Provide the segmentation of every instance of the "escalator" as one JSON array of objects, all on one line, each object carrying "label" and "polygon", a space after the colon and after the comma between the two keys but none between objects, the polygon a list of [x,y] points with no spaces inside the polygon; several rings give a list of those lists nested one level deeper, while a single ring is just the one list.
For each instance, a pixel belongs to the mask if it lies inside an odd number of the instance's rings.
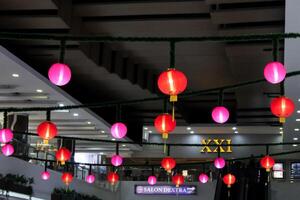
[{"label": "escalator", "polygon": [[[230,170],[226,169],[221,170],[218,172],[216,188],[215,196],[214,200],[269,200],[269,189],[270,185],[266,183],[268,183],[268,175],[265,170],[260,168],[258,163],[254,161],[250,161],[247,167],[241,163],[237,162],[232,165]],[[235,175],[237,182],[229,188],[223,183],[222,177],[229,172]]]}]

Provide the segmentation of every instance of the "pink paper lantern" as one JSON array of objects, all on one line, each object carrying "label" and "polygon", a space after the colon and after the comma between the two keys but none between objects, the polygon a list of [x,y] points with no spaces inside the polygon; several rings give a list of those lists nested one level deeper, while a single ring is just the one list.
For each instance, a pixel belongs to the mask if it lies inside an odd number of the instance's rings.
[{"label": "pink paper lantern", "polygon": [[3,155],[7,156],[11,156],[14,152],[14,148],[13,145],[9,144],[5,144],[2,148],[2,151]]},{"label": "pink paper lantern", "polygon": [[264,76],[267,81],[273,84],[276,84],[282,82],[285,78],[286,74],[286,70],[283,64],[279,62],[269,62],[264,69]]},{"label": "pink paper lantern", "polygon": [[112,156],[111,160],[111,164],[116,167],[120,166],[120,164],[121,166],[123,162],[123,158],[119,155],[115,155],[113,156]]},{"label": "pink paper lantern", "polygon": [[95,181],[95,176],[91,174],[86,177],[86,182],[90,184],[94,183]]},{"label": "pink paper lantern", "polygon": [[149,175],[148,180],[149,185],[155,185],[157,181],[157,180],[156,176],[150,176]]},{"label": "pink paper lantern", "polygon": [[6,143],[11,142],[13,138],[13,134],[11,130],[7,128],[3,128],[5,129],[1,129],[0,132],[0,142],[2,143]]},{"label": "pink paper lantern", "polygon": [[126,125],[120,122],[116,122],[118,123],[113,124],[111,128],[111,134],[114,138],[119,139],[121,139],[125,137],[127,133],[127,129]]},{"label": "pink paper lantern", "polygon": [[45,171],[41,173],[41,176],[42,180],[49,180],[50,178],[50,173],[47,171]]},{"label": "pink paper lantern", "polygon": [[203,173],[199,175],[199,182],[203,183],[204,184],[208,182],[209,178],[207,175],[208,174]]},{"label": "pink paper lantern", "polygon": [[229,112],[227,108],[223,106],[218,106],[214,108],[212,112],[212,117],[215,122],[222,124],[226,122],[229,118]]},{"label": "pink paper lantern", "polygon": [[48,72],[48,76],[51,82],[56,85],[61,86],[66,85],[71,79],[71,71],[68,65],[61,63],[54,63],[50,68]]},{"label": "pink paper lantern", "polygon": [[225,167],[226,162],[225,162],[224,158],[220,157],[217,157],[214,161],[214,165],[217,169],[221,169]]}]

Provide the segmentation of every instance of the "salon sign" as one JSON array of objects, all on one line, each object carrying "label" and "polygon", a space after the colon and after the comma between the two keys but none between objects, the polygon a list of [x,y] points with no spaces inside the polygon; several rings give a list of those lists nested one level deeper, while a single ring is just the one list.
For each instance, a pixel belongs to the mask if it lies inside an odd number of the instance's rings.
[{"label": "salon sign", "polygon": [[154,186],[148,185],[135,185],[135,194],[138,195],[196,195],[197,193],[197,186],[195,185],[183,185],[179,187],[177,187],[174,185],[152,185]]},{"label": "salon sign", "polygon": [[[225,153],[232,153],[232,140],[230,139],[202,139],[201,142],[202,145],[205,145],[201,147],[201,152],[204,153],[218,153],[216,152]],[[209,146],[211,145],[216,145],[214,146]]]}]

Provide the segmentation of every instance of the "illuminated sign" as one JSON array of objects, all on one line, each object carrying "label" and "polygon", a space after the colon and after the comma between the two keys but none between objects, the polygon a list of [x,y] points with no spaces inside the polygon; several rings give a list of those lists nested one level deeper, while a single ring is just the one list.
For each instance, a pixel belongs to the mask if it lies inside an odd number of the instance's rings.
[{"label": "illuminated sign", "polygon": [[153,185],[155,186],[147,185],[135,185],[135,194],[138,195],[196,195],[197,193],[197,186],[193,185],[183,185],[179,187],[177,187],[174,185]]},{"label": "illuminated sign", "polygon": [[[201,142],[201,144],[206,145],[201,148],[201,152],[206,153],[215,153],[219,151],[221,152],[219,153],[232,153],[232,148],[231,144],[232,140],[230,139],[203,139]],[[208,146],[210,145],[217,145],[215,146]],[[225,143],[226,145],[226,146],[224,145]]]}]

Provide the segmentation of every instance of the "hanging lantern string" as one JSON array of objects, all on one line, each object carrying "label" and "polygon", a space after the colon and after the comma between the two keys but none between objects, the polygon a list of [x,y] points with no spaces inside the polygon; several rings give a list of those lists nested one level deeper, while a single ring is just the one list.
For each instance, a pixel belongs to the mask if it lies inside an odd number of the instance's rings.
[{"label": "hanging lantern string", "polygon": [[167,145],[167,156],[170,156],[170,145]]},{"label": "hanging lantern string", "polygon": [[163,101],[163,113],[168,113],[168,102],[167,98],[164,98]]},{"label": "hanging lantern string", "polygon": [[266,145],[266,155],[269,155],[269,145]]},{"label": "hanging lantern string", "polygon": [[205,173],[205,163],[203,163],[202,166],[202,172]]},{"label": "hanging lantern string", "polygon": [[92,165],[89,165],[89,175],[93,174],[92,173]]},{"label": "hanging lantern string", "polygon": [[171,40],[169,44],[170,46],[170,64],[169,68],[173,69],[175,68],[175,64],[176,60],[175,62],[176,57],[175,46],[175,41],[173,40]]},{"label": "hanging lantern string", "polygon": [[6,110],[3,114],[3,128],[7,128],[8,124],[7,125],[8,119],[7,120],[8,117],[8,113]]},{"label": "hanging lantern string", "polygon": [[154,175],[154,166],[151,166],[151,173],[153,177]]},{"label": "hanging lantern string", "polygon": [[[160,96],[162,97],[157,97],[138,99],[122,101],[116,100],[118,101],[110,101],[98,103],[81,104],[77,105],[58,106],[40,107],[18,107],[0,108],[0,112],[28,112],[32,111],[59,110],[66,110],[82,108],[96,108],[113,107],[119,104],[122,105],[130,105],[152,101],[156,101],[164,99],[166,97]],[[216,91],[220,91],[222,88],[225,92],[225,90],[229,90],[237,88],[239,88],[259,83],[266,82],[265,78],[256,80],[250,81],[248,81],[237,84],[214,88],[196,91],[192,92],[188,92],[181,94],[180,98],[187,98],[196,97],[201,95],[210,93]],[[286,78],[300,75],[300,70],[296,71],[290,72],[286,74]]]},{"label": "hanging lantern string", "polygon": [[223,105],[224,92],[223,89],[220,89],[219,94],[218,105],[221,106]]},{"label": "hanging lantern string", "polygon": [[117,142],[116,145],[116,155],[119,155],[119,142]]},{"label": "hanging lantern string", "polygon": [[46,119],[47,121],[51,121],[51,110],[47,110],[46,113]]},{"label": "hanging lantern string", "polygon": [[64,63],[65,54],[66,44],[66,40],[64,39],[63,38],[60,42],[60,52],[59,59],[59,63]]},{"label": "hanging lantern string", "polygon": [[[85,165],[100,166],[113,167],[113,169],[116,169],[112,165],[108,163],[104,164],[89,163],[73,162],[66,162],[67,164],[72,166],[79,165]],[[211,164],[214,162],[210,161],[205,161],[207,162],[203,162],[183,163],[178,163],[175,165],[185,167],[190,167],[194,166],[196,167],[203,164]],[[228,159],[225,161],[232,161],[230,162],[236,161],[240,161],[254,159],[258,159],[264,157],[263,155],[257,155],[255,156],[243,157],[232,159]],[[34,160],[44,162],[46,161],[46,159],[33,157],[20,155],[13,155],[10,157],[14,157],[26,160]],[[162,165],[158,164],[123,164],[123,167],[147,167],[152,166],[159,167]],[[300,150],[296,150],[292,151],[289,151],[271,154],[269,155],[273,157],[287,155],[295,154],[299,154],[300,152]],[[58,161],[54,160],[47,160],[48,163],[55,163]]]},{"label": "hanging lantern string", "polygon": [[44,172],[45,171],[46,173],[47,169],[47,165],[48,161],[46,157]]},{"label": "hanging lantern string", "polygon": [[274,63],[276,61],[278,61],[278,52],[279,48],[278,50],[279,42],[278,38],[275,38],[272,40],[273,44],[273,52],[272,50],[273,55],[273,59]]},{"label": "hanging lantern string", "polygon": [[[109,143],[114,144],[118,142],[120,144],[124,144],[145,145],[151,145],[162,146],[166,143],[147,142],[143,142],[123,141],[118,141],[99,139],[86,138],[78,137],[77,137],[56,136],[55,139],[61,139],[61,141],[65,139],[68,140],[82,141],[86,141],[104,143]],[[254,143],[234,144],[222,144],[222,146],[227,147],[227,146],[238,147],[248,147],[267,146],[265,145],[272,146],[283,146],[296,144],[300,145],[300,142],[281,142],[277,143]],[[212,144],[190,143],[168,143],[165,145],[169,146],[174,147],[203,147],[207,146],[212,147],[218,147],[218,149],[220,145],[216,144]],[[16,135],[25,135],[29,136],[38,137],[39,136],[35,133],[27,132],[14,131],[15,136]],[[61,146],[62,148],[62,144],[61,142]]]}]

